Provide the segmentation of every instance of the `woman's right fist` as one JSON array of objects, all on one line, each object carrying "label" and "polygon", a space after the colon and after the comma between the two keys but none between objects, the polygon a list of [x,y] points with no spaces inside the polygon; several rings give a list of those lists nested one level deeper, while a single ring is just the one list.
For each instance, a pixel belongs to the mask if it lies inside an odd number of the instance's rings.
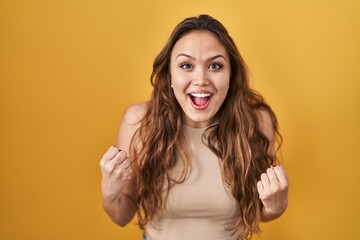
[{"label": "woman's right fist", "polygon": [[132,172],[131,163],[130,159],[127,157],[127,153],[112,145],[104,155],[100,162],[101,171],[102,175],[102,183],[101,183],[103,198],[109,198],[113,200],[120,197],[123,189],[128,181],[131,177]]}]

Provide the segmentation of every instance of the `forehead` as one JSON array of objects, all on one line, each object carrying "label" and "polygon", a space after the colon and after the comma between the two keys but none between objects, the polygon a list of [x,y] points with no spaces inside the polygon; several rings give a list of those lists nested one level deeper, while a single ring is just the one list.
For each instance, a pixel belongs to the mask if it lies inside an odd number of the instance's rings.
[{"label": "forehead", "polygon": [[189,54],[195,57],[198,55],[207,55],[222,54],[227,58],[228,54],[225,48],[218,38],[213,33],[208,31],[203,30],[201,31],[191,31],[182,36],[176,43],[172,51],[172,56],[176,55],[180,53],[184,53]]}]

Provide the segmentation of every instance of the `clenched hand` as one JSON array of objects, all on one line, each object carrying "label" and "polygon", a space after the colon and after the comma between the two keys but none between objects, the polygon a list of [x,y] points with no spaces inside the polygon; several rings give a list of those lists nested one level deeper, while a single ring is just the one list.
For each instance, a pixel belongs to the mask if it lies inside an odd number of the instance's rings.
[{"label": "clenched hand", "polygon": [[131,165],[131,161],[127,156],[127,152],[123,151],[116,147],[112,146],[104,155],[100,162],[101,171],[102,175],[102,181],[101,185],[102,189],[103,197],[114,200],[114,199],[119,198],[127,182],[131,177],[132,170]]},{"label": "clenched hand", "polygon": [[266,172],[261,175],[261,180],[257,184],[258,193],[261,200],[264,206],[262,214],[262,221],[268,221],[278,217],[286,210],[288,203],[288,192],[289,184],[287,174],[282,166],[271,166]]}]

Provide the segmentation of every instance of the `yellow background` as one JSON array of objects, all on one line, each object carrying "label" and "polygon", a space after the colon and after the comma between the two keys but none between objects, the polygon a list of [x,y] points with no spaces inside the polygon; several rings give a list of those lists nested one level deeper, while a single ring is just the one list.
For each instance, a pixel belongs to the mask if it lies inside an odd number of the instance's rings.
[{"label": "yellow background", "polygon": [[140,239],[141,234],[134,222],[122,229],[112,223],[102,209],[101,201],[99,161],[103,153],[115,142],[118,125],[127,106],[148,99],[151,90],[149,79],[153,60],[164,44],[174,26],[186,17],[203,13],[208,13],[221,21],[229,30],[250,68],[253,86],[262,92],[277,114],[284,139],[283,152],[284,164],[291,180],[289,209],[281,218],[271,223],[262,224],[262,239],[290,240],[337,239],[360,239],[360,153],[360,98],[360,0],[335,1],[323,0],[287,1],[275,0],[229,1],[189,0],[175,1],[65,0],[61,1],[37,0],[30,1],[12,0],[0,0],[0,224],[0,240],[22,239],[39,240],[43,239],[66,240]]}]

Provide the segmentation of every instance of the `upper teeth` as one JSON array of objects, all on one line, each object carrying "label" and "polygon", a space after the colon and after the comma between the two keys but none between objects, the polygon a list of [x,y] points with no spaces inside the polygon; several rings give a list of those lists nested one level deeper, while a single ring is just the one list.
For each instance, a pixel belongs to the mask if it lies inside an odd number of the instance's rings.
[{"label": "upper teeth", "polygon": [[208,93],[191,93],[191,96],[195,97],[204,98],[204,97],[208,97],[212,94]]}]

